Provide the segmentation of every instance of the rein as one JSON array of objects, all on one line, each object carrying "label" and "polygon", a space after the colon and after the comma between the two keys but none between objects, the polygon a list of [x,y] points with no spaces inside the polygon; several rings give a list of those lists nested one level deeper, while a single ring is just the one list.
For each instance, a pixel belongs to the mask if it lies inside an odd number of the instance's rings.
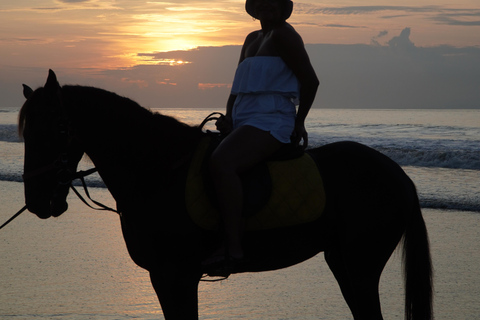
[{"label": "rein", "polygon": [[[115,212],[121,216],[121,212],[118,211],[103,204],[102,203],[91,198],[84,177],[85,177],[98,171],[97,168],[92,168],[85,171],[79,171],[74,174],[71,178],[68,183],[63,182],[59,181],[58,184],[69,184],[71,188],[80,200],[86,205],[94,210],[109,211]],[[89,204],[81,194],[75,188],[72,183],[76,179],[80,179],[84,190],[85,194],[90,201],[98,207],[95,207]],[[24,175],[24,179],[28,179],[32,177],[37,175],[42,174],[55,167],[54,165],[49,165],[45,167],[31,172],[27,174],[29,175]],[[27,209],[27,205],[23,205],[25,206],[22,208],[9,219],[4,223],[0,226],[0,230],[3,228],[16,218]]]},{"label": "rein", "polygon": [[94,168],[84,171],[80,171],[75,174],[72,180],[79,179],[81,181],[85,194],[91,202],[98,206],[97,208],[96,208],[89,204],[75,188],[72,183],[71,181],[70,183],[70,187],[81,201],[86,205],[91,208],[95,210],[105,211],[109,211],[114,212],[122,216],[121,212],[105,205],[100,202],[93,199],[91,197],[88,191],[88,190],[84,177],[89,175],[98,171],[96,168]]},{"label": "rein", "polygon": [[[57,181],[57,186],[68,185],[82,202],[94,210],[103,210],[115,212],[121,216],[120,212],[101,203],[92,199],[89,193],[85,182],[84,177],[98,171],[95,167],[85,171],[80,171],[73,173],[68,167],[68,158],[67,151],[70,138],[68,130],[68,125],[67,117],[64,110],[62,101],[60,100],[62,115],[61,120],[59,124],[58,131],[61,142],[60,149],[60,153],[57,159],[53,163],[29,172],[25,172],[22,176],[24,181],[28,180],[37,176],[45,174],[53,170],[57,169],[55,173]],[[74,179],[80,179],[85,193],[89,200],[98,207],[94,207],[88,203],[85,199],[75,188],[72,183]],[[0,230],[7,225],[27,209],[27,205],[26,205],[3,224],[0,226]]]},{"label": "rein", "polygon": [[21,209],[9,219],[6,222],[0,226],[0,230],[1,229],[7,225],[22,213],[27,209],[27,206],[26,205]]},{"label": "rein", "polygon": [[[26,173],[22,176],[24,181],[34,177],[48,172],[56,168],[58,169],[57,174],[58,185],[69,185],[72,190],[79,199],[86,205],[94,210],[109,211],[114,212],[122,216],[121,212],[105,205],[91,198],[84,177],[99,171],[95,168],[84,171],[79,171],[74,174],[71,174],[67,167],[68,158],[65,151],[67,142],[62,149],[64,149],[57,160],[51,164],[33,171]],[[85,199],[77,190],[72,183],[74,179],[78,179],[81,181],[84,192],[87,197],[96,207],[89,204]],[[207,116],[199,126],[201,130],[206,123],[213,120],[217,120],[224,115],[218,112],[214,112]],[[26,205],[22,208],[3,224],[0,226],[0,230],[7,225],[27,209]],[[68,134],[66,129],[63,122],[62,127],[59,134],[64,137],[66,142]]]}]

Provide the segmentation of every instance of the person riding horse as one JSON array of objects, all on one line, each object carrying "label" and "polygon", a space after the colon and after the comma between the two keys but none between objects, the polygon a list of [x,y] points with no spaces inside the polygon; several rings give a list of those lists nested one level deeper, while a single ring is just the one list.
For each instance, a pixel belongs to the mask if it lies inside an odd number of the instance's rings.
[{"label": "person riding horse", "polygon": [[[210,257],[203,261],[202,265],[205,272],[211,274],[219,273],[228,275],[230,270],[236,264],[241,263],[245,255],[241,241],[244,222],[242,218],[243,196],[240,174],[247,171],[279,150],[282,144],[292,143],[299,144],[302,138],[304,149],[308,144],[308,137],[305,127],[305,119],[314,100],[319,83],[304,46],[302,38],[287,21],[293,11],[293,3],[289,0],[246,0],[246,11],[254,18],[260,20],[261,30],[254,31],[248,35],[242,48],[238,67],[235,74],[231,94],[227,102],[226,116],[218,121],[217,126],[220,130],[229,134],[212,154],[209,164],[210,171],[216,192],[225,235],[223,244]],[[296,103],[300,103],[296,112]]]}]

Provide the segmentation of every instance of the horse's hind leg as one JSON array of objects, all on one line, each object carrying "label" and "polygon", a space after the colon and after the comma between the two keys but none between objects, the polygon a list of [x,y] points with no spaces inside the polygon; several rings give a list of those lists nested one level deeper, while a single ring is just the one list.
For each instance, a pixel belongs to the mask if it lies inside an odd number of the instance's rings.
[{"label": "horse's hind leg", "polygon": [[386,264],[398,241],[392,240],[389,245],[386,237],[382,240],[376,241],[350,241],[348,244],[325,251],[325,258],[336,279],[339,284],[342,293],[353,315],[355,320],[382,320],[382,317],[378,287],[381,274]]},{"label": "horse's hind leg", "polygon": [[355,261],[353,258],[339,250],[334,249],[325,252],[325,258],[336,279],[339,284],[342,293],[353,315],[355,320],[361,320],[365,319],[374,320],[381,320],[382,318],[378,291],[379,273],[369,269],[364,265],[365,261],[362,259]]}]

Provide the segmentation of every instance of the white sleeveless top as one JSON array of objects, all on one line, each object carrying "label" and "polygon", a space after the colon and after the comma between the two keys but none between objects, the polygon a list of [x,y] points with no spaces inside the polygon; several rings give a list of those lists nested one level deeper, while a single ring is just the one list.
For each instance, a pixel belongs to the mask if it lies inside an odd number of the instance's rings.
[{"label": "white sleeveless top", "polygon": [[233,125],[234,129],[246,125],[252,126],[262,130],[270,132],[276,139],[283,143],[289,143],[292,132],[295,124],[296,110],[295,105],[298,104],[299,92],[299,84],[298,80],[291,70],[285,63],[282,58],[273,56],[256,56],[247,58],[240,63],[237,69],[231,91],[236,97],[232,112]]},{"label": "white sleeveless top", "polygon": [[231,92],[236,95],[240,94],[257,93],[280,93],[295,99],[299,99],[299,84],[298,80],[289,67],[285,63],[281,57],[273,56],[257,56],[244,59],[237,68],[234,79]]}]

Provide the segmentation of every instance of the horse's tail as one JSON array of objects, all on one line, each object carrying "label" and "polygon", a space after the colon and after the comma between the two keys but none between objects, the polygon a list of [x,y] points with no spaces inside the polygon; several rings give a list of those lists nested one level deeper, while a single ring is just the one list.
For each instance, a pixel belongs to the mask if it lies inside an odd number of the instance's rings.
[{"label": "horse's tail", "polygon": [[417,193],[415,191],[414,207],[408,220],[406,229],[403,239],[403,260],[405,288],[405,320],[429,320],[433,319],[433,296],[433,282],[432,265],[430,253],[428,236],[424,220],[421,213],[420,206]]}]

